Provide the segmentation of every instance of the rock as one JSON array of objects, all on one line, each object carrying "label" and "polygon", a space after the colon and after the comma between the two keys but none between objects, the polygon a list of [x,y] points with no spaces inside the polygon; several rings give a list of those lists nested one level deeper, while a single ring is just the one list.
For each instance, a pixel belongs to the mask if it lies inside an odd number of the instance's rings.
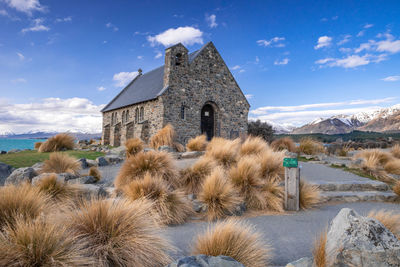
[{"label": "rock", "polygon": [[98,157],[97,159],[96,157],[96,161],[98,165],[99,166],[105,166],[109,165],[108,161],[103,157]]},{"label": "rock", "polygon": [[97,161],[95,160],[90,160],[88,159],[86,160],[88,167],[93,167],[93,166],[97,167],[98,165]]},{"label": "rock", "polygon": [[160,146],[158,149],[158,151],[163,151],[172,153],[177,151],[173,148],[168,146]]},{"label": "rock", "polygon": [[328,230],[326,248],[327,254],[331,256],[332,261],[330,266],[360,266],[367,267],[380,266],[384,267],[395,266],[399,266],[400,258],[400,241],[386,228],[377,220],[370,218],[361,216],[351,209],[343,208],[339,213],[332,221]]},{"label": "rock", "polygon": [[40,172],[43,165],[43,163],[41,162],[37,162],[39,163],[36,163],[32,166],[31,167],[38,173]]},{"label": "rock", "polygon": [[195,212],[199,213],[201,212],[203,208],[203,204],[199,201],[194,199],[195,200],[192,200],[193,209]]},{"label": "rock", "polygon": [[93,184],[97,182],[96,178],[92,176],[82,176],[84,177],[75,178],[77,179],[72,179],[68,180],[68,183],[73,184]]},{"label": "rock", "polygon": [[4,163],[0,162],[0,186],[3,186],[7,177],[14,171],[14,168],[11,166]]},{"label": "rock", "polygon": [[104,159],[110,164],[115,164],[119,163],[123,161],[123,158],[119,156],[115,155],[108,155],[104,156]]},{"label": "rock", "polygon": [[21,152],[21,150],[19,149],[11,149],[13,150],[9,150],[7,153],[9,154]]},{"label": "rock", "polygon": [[124,157],[126,153],[126,149],[125,146],[119,146],[121,147],[112,148],[109,153],[112,154],[122,157]]},{"label": "rock", "polygon": [[26,167],[24,168],[19,168],[15,170],[7,177],[5,181],[5,185],[11,184],[15,184],[16,185],[22,182],[27,182],[31,183],[33,176],[34,178],[37,174],[35,170],[31,167]]},{"label": "rock", "polygon": [[244,265],[238,262],[232,258],[227,256],[213,256],[201,255],[197,255],[195,256],[190,256],[181,258],[174,262],[166,266],[167,267],[245,267]]},{"label": "rock", "polygon": [[82,170],[83,169],[85,169],[89,167],[88,163],[86,159],[87,158],[81,158],[77,160],[79,161],[77,162],[80,162]]},{"label": "rock", "polygon": [[143,152],[155,151],[154,150],[153,148],[147,148],[147,147],[143,149]]},{"label": "rock", "polygon": [[287,264],[286,267],[313,267],[313,258],[305,257],[298,260]]},{"label": "rock", "polygon": [[97,198],[98,197],[108,197],[108,192],[102,188],[102,187],[91,184],[82,184],[81,187],[81,189],[84,195],[87,199],[91,199],[93,197]]},{"label": "rock", "polygon": [[204,155],[204,151],[188,151],[190,152],[185,152],[181,153],[181,159],[184,159],[197,158],[203,155]]},{"label": "rock", "polygon": [[364,158],[359,158],[355,159],[353,162],[352,160],[352,164],[357,165],[355,166],[360,166],[364,164],[365,160]]},{"label": "rock", "polygon": [[77,176],[73,174],[69,173],[62,173],[58,174],[54,173],[44,173],[34,177],[32,180],[32,184],[35,185],[42,179],[47,176],[55,174],[57,176],[57,180],[60,182],[64,182],[63,183],[68,181],[77,179]]}]

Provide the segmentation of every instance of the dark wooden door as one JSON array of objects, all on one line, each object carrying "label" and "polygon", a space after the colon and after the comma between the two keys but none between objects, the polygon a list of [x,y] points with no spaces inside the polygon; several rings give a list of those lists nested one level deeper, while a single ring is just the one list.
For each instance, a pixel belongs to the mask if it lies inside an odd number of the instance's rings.
[{"label": "dark wooden door", "polygon": [[207,104],[202,108],[201,115],[201,130],[202,134],[206,134],[208,140],[210,140],[213,138],[214,134],[214,111],[212,106],[208,104]]}]

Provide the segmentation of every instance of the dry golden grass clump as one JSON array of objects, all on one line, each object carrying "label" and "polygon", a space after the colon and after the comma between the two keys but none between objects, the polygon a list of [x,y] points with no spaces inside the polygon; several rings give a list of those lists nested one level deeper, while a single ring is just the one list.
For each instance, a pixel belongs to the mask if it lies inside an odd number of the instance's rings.
[{"label": "dry golden grass clump", "polygon": [[8,226],[4,228],[4,233],[0,232],[0,266],[89,266],[93,262],[91,258],[83,256],[84,250],[81,241],[71,236],[65,227],[59,226],[45,222],[41,220],[37,220],[33,222],[29,222],[18,219],[12,227]]},{"label": "dry golden grass clump", "polygon": [[259,158],[254,159],[260,167],[260,177],[265,180],[272,179],[276,180],[274,179],[283,180],[284,178],[284,174],[283,159],[285,155],[283,151],[277,152],[272,151],[271,149],[266,149],[262,154],[257,157]]},{"label": "dry golden grass clump", "polygon": [[71,150],[73,149],[75,145],[75,141],[74,137],[70,135],[65,133],[61,133],[54,136],[48,139],[40,146],[38,151],[41,152],[54,152],[64,150]]},{"label": "dry golden grass clump", "polygon": [[400,181],[397,181],[393,187],[393,191],[396,195],[397,194],[398,197],[400,197]]},{"label": "dry golden grass clump", "polygon": [[374,210],[370,212],[369,211],[368,217],[373,218],[379,221],[380,222],[399,239],[400,239],[400,213],[396,213],[392,211],[381,210],[377,211],[378,210]]},{"label": "dry golden grass clump", "polygon": [[97,167],[93,166],[89,169],[88,177],[89,176],[91,176],[95,178],[97,180],[95,181],[100,181],[102,177],[101,173],[100,172]]},{"label": "dry golden grass clump", "polygon": [[0,230],[3,226],[8,225],[13,226],[17,218],[23,219],[27,221],[36,219],[38,217],[45,211],[49,208],[48,204],[49,198],[38,190],[37,188],[33,187],[29,183],[25,183],[17,186],[13,185],[8,185],[0,188]]},{"label": "dry golden grass clump", "polygon": [[378,149],[372,149],[370,150],[364,150],[357,154],[356,157],[357,158],[362,158],[366,160],[372,159],[371,160],[371,162],[377,163],[374,165],[382,164],[380,165],[384,165],[393,159],[391,154],[387,152],[382,151]]},{"label": "dry golden grass clump", "polygon": [[284,212],[284,207],[283,209],[284,201],[284,187],[279,185],[279,181],[277,180],[268,180],[264,182],[262,189],[263,194],[267,204],[267,209],[273,211],[280,212]]},{"label": "dry golden grass clump", "polygon": [[206,150],[205,156],[211,158],[216,161],[217,164],[223,166],[224,168],[228,168],[237,161],[238,151],[240,147],[240,139],[230,140],[218,137],[214,137],[209,143]]},{"label": "dry golden grass clump", "polygon": [[321,200],[320,191],[317,185],[312,185],[307,182],[303,181],[305,180],[300,180],[299,194],[301,195],[299,196],[300,202],[300,208],[303,209],[309,209],[314,207],[319,204]]},{"label": "dry golden grass clump", "polygon": [[153,177],[149,174],[146,174],[143,179],[133,181],[123,188],[123,192],[125,197],[133,201],[141,198],[145,198],[154,202],[153,208],[159,215],[160,219],[163,224],[181,224],[185,222],[188,217],[194,213],[191,203],[189,201],[183,193],[179,191],[171,191],[165,181],[157,177]]},{"label": "dry golden grass clump", "polygon": [[79,188],[76,186],[65,183],[57,180],[57,175],[55,174],[50,174],[38,181],[35,186],[36,186],[38,190],[44,194],[48,195],[52,199],[56,201],[67,201],[72,200],[76,197],[77,197],[80,192]]},{"label": "dry golden grass clump", "polygon": [[81,168],[81,166],[80,162],[76,159],[70,156],[65,153],[56,152],[50,154],[50,158],[49,159],[44,161],[41,170],[42,173],[70,173],[78,175]]},{"label": "dry golden grass clump", "polygon": [[315,240],[314,245],[312,252],[313,258],[313,266],[318,267],[324,267],[328,266],[327,261],[328,263],[328,257],[326,251],[327,233],[326,229],[325,231],[321,233],[317,239]]},{"label": "dry golden grass clump", "polygon": [[194,138],[189,139],[188,143],[187,143],[186,147],[188,151],[205,151],[208,143],[205,135],[199,135],[201,136],[197,136]]},{"label": "dry golden grass clump", "polygon": [[172,147],[174,146],[174,142],[176,135],[175,131],[172,125],[171,124],[167,124],[167,125],[150,138],[150,146],[155,149],[157,149],[161,146],[167,146]]},{"label": "dry golden grass clump", "polygon": [[128,139],[125,143],[126,151],[126,156],[127,158],[140,152],[143,150],[144,145],[141,139],[137,138],[130,138],[132,139]]},{"label": "dry golden grass clump", "polygon": [[216,219],[220,219],[230,215],[234,214],[235,209],[242,203],[243,199],[239,196],[237,191],[231,183],[225,176],[224,170],[218,166],[209,176],[206,177],[200,192],[198,198],[205,206],[207,210],[207,219],[211,221]]},{"label": "dry golden grass clump", "polygon": [[393,174],[400,175],[400,159],[394,159],[388,162],[384,165],[384,168],[387,173]]},{"label": "dry golden grass clump", "polygon": [[242,222],[230,219],[216,224],[213,228],[209,228],[205,234],[198,235],[194,243],[193,253],[194,255],[201,254],[213,256],[217,256],[222,255],[229,256],[246,266],[256,267],[267,266],[272,257],[270,246],[261,240],[265,240],[260,233],[254,231],[254,229],[249,225]]},{"label": "dry golden grass clump", "polygon": [[34,143],[34,148],[35,150],[39,150],[39,149],[42,144],[42,142],[38,142]]},{"label": "dry golden grass clump", "polygon": [[391,154],[396,158],[400,159],[400,144],[397,144],[393,146],[391,150]]},{"label": "dry golden grass clump", "polygon": [[135,155],[128,158],[122,166],[115,180],[115,185],[118,189],[122,189],[123,186],[129,183],[134,180],[142,178],[147,172],[152,176],[156,176],[160,177],[164,180],[175,189],[178,185],[178,173],[173,163],[173,160],[169,154],[165,152],[150,151],[148,152],[141,152]]},{"label": "dry golden grass clump", "polygon": [[211,172],[216,166],[216,165],[212,159],[206,157],[202,157],[191,166],[187,168],[180,171],[180,186],[184,189],[187,194],[197,194],[199,191],[204,180],[206,176],[208,176]]},{"label": "dry golden grass clump", "polygon": [[325,149],[322,143],[311,138],[308,137],[300,139],[300,143],[298,149],[299,152],[308,155],[314,155],[322,153],[324,153]]},{"label": "dry golden grass clump", "polygon": [[173,147],[175,150],[175,151],[180,152],[185,152],[185,146],[178,142],[174,142]]},{"label": "dry golden grass clump", "polygon": [[278,139],[277,139],[272,142],[271,145],[272,149],[275,151],[279,151],[286,150],[290,152],[296,152],[296,146],[294,142],[291,138],[287,137],[282,138]]},{"label": "dry golden grass clump", "polygon": [[164,238],[160,236],[159,227],[156,220],[152,215],[151,210],[153,209],[151,201],[145,200],[138,200],[131,202],[127,200],[94,199],[90,201],[84,201],[78,209],[72,210],[66,214],[65,222],[70,229],[73,236],[81,238],[87,241],[88,247],[88,255],[92,256],[96,261],[95,266],[143,266],[145,267],[164,266],[172,261],[167,252],[173,247]]},{"label": "dry golden grass clump", "polygon": [[268,145],[264,140],[263,138],[256,136],[249,136],[243,143],[240,148],[239,152],[240,156],[258,155],[262,153],[266,148],[267,150]]}]

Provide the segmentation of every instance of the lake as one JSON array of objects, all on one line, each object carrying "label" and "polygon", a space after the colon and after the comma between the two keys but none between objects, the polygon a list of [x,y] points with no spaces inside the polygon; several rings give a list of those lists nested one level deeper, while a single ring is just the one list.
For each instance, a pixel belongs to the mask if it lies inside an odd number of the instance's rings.
[{"label": "lake", "polygon": [[21,149],[19,150],[28,149],[34,149],[34,143],[39,142],[43,142],[47,140],[45,139],[20,139],[4,138],[0,138],[0,151],[8,151],[14,149]]}]

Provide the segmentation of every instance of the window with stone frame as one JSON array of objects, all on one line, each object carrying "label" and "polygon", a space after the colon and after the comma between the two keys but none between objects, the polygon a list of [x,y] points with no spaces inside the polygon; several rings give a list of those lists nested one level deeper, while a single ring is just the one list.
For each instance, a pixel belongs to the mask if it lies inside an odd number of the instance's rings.
[{"label": "window with stone frame", "polygon": [[140,121],[144,121],[144,107],[141,107],[140,110]]},{"label": "window with stone frame", "polygon": [[125,121],[125,111],[123,111],[122,114],[122,122],[124,125]]},{"label": "window with stone frame", "polygon": [[139,108],[136,108],[135,113],[135,123],[138,123],[139,121]]},{"label": "window with stone frame", "polygon": [[180,118],[183,120],[185,120],[186,116],[185,111],[185,105],[182,105],[181,107],[180,114]]},{"label": "window with stone frame", "polygon": [[125,117],[125,122],[128,122],[129,120],[129,110],[127,110],[125,114],[126,118]]}]

